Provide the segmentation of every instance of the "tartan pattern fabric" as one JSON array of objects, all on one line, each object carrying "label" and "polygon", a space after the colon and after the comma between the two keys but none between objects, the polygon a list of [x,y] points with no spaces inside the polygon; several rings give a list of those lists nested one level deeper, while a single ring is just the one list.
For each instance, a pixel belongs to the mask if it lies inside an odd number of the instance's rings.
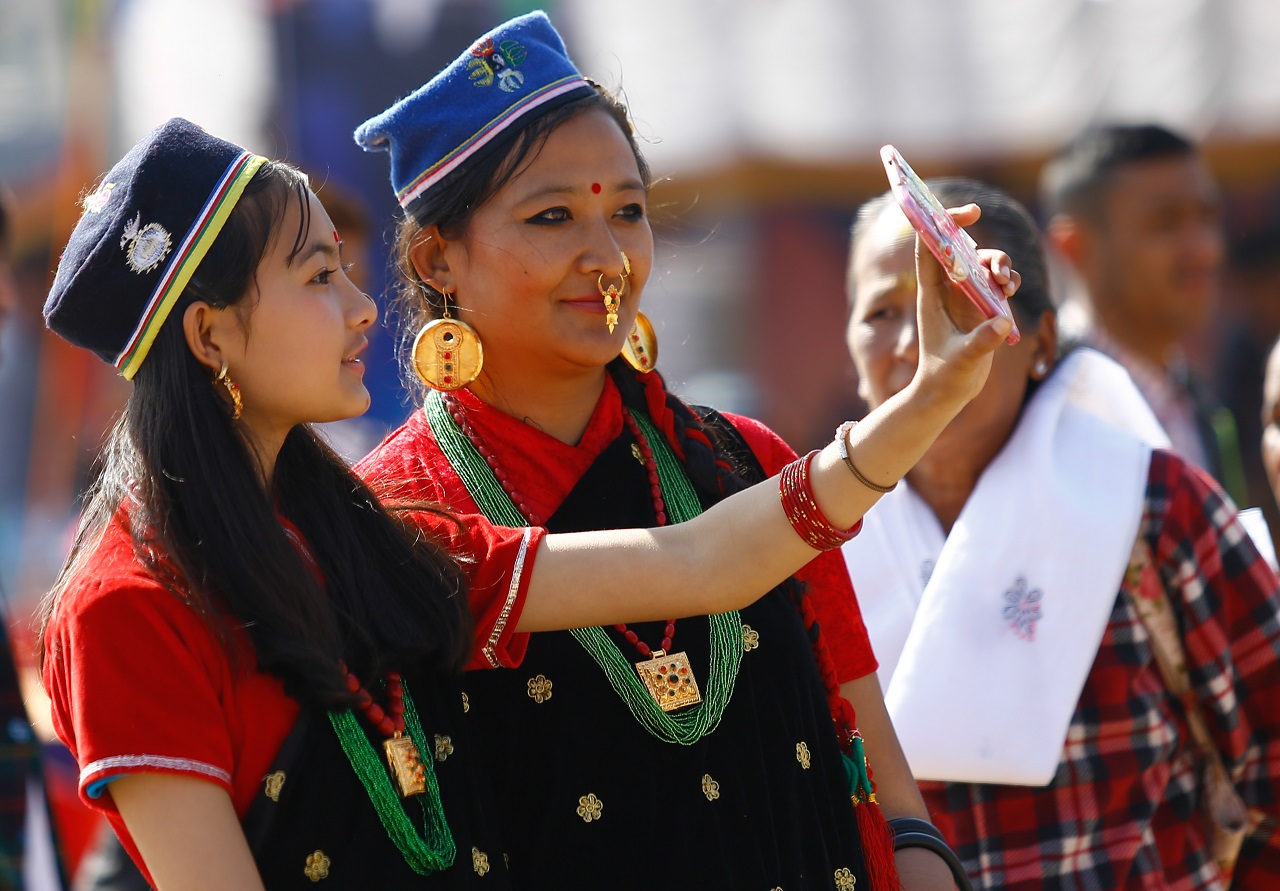
[{"label": "tartan pattern fabric", "polygon": [[[1071,722],[1057,773],[1048,787],[921,782],[932,817],[958,853],[977,888],[1024,891],[1087,891],[1091,889],[1214,891],[1228,887],[1208,853],[1198,796],[1200,764],[1180,704],[1167,692],[1126,577]],[[1275,832],[1280,811],[1280,582],[1258,554],[1236,518],[1236,509],[1204,473],[1171,452],[1153,453],[1141,526],[1182,631],[1194,691],[1225,764],[1248,806],[1261,820],[1245,842],[1231,887],[1237,891],[1280,888],[1280,837]]]}]

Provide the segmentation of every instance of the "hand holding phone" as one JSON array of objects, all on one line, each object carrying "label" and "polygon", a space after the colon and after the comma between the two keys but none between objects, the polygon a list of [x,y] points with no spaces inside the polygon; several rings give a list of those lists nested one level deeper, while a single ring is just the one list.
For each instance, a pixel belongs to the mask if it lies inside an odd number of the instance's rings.
[{"label": "hand holding phone", "polygon": [[1005,341],[1011,345],[1019,342],[1020,333],[1007,300],[978,253],[977,245],[969,235],[955,223],[951,216],[893,146],[885,145],[880,152],[895,200],[924,243],[941,264],[949,277],[988,319],[1003,314],[1013,325]]}]

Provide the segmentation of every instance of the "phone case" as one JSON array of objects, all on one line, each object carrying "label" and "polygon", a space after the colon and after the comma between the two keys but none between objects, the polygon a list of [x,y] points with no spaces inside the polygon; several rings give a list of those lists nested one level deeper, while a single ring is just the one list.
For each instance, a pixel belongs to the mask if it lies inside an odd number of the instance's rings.
[{"label": "phone case", "polygon": [[1002,314],[1014,324],[1005,341],[1010,344],[1018,343],[1020,333],[1007,300],[992,278],[989,269],[983,265],[975,242],[954,220],[896,149],[891,145],[885,145],[880,153],[893,193],[898,204],[923,241],[946,270],[950,278],[989,319]]}]

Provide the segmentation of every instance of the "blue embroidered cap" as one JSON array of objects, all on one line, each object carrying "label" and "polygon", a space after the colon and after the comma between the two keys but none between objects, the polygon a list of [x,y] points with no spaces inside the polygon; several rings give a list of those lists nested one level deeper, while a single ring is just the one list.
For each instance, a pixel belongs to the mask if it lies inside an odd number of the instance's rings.
[{"label": "blue embroidered cap", "polygon": [[569,58],[562,40],[544,13],[537,11],[510,20],[482,36],[475,44],[423,86],[382,113],[362,124],[355,132],[355,141],[367,151],[388,151],[391,156],[391,182],[401,206],[411,213],[415,202],[529,115],[544,112],[594,91]]},{"label": "blue embroidered cap", "polygon": [[83,199],[83,212],[63,253],[43,311],[47,327],[69,342],[92,351],[131,380],[147,355],[155,337],[254,175],[267,160],[212,135],[186,120],[173,118],[144,137],[102,178],[96,190]]}]

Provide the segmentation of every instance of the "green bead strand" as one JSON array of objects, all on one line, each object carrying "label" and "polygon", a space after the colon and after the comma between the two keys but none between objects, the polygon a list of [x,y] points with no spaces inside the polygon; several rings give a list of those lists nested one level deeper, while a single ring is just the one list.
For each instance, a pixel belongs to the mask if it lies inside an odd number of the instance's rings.
[{"label": "green bead strand", "polygon": [[[574,629],[570,632],[602,669],[608,681],[642,727],[654,737],[669,744],[691,745],[717,728],[733,693],[743,654],[742,624],[738,613],[733,611],[709,616],[710,672],[702,704],[674,713],[664,712],[647,690],[631,663],[601,627]],[[432,392],[426,399],[424,410],[436,440],[477,505],[490,521],[502,525],[517,527],[527,525],[479,452],[460,430],[437,392]],[[697,516],[703,511],[698,496],[684,469],[663,436],[644,413],[633,413],[653,452],[668,516],[671,522],[684,522]]]},{"label": "green bead strand", "polygon": [[429,875],[452,866],[456,856],[456,846],[446,820],[430,752],[422,754],[426,738],[406,683],[402,680],[406,727],[419,752],[424,768],[426,791],[416,797],[423,813],[423,829],[420,835],[406,812],[401,798],[394,788],[384,759],[380,757],[350,708],[340,711],[329,711],[328,716],[348,761],[364,786],[384,828],[411,868],[420,875]]}]

